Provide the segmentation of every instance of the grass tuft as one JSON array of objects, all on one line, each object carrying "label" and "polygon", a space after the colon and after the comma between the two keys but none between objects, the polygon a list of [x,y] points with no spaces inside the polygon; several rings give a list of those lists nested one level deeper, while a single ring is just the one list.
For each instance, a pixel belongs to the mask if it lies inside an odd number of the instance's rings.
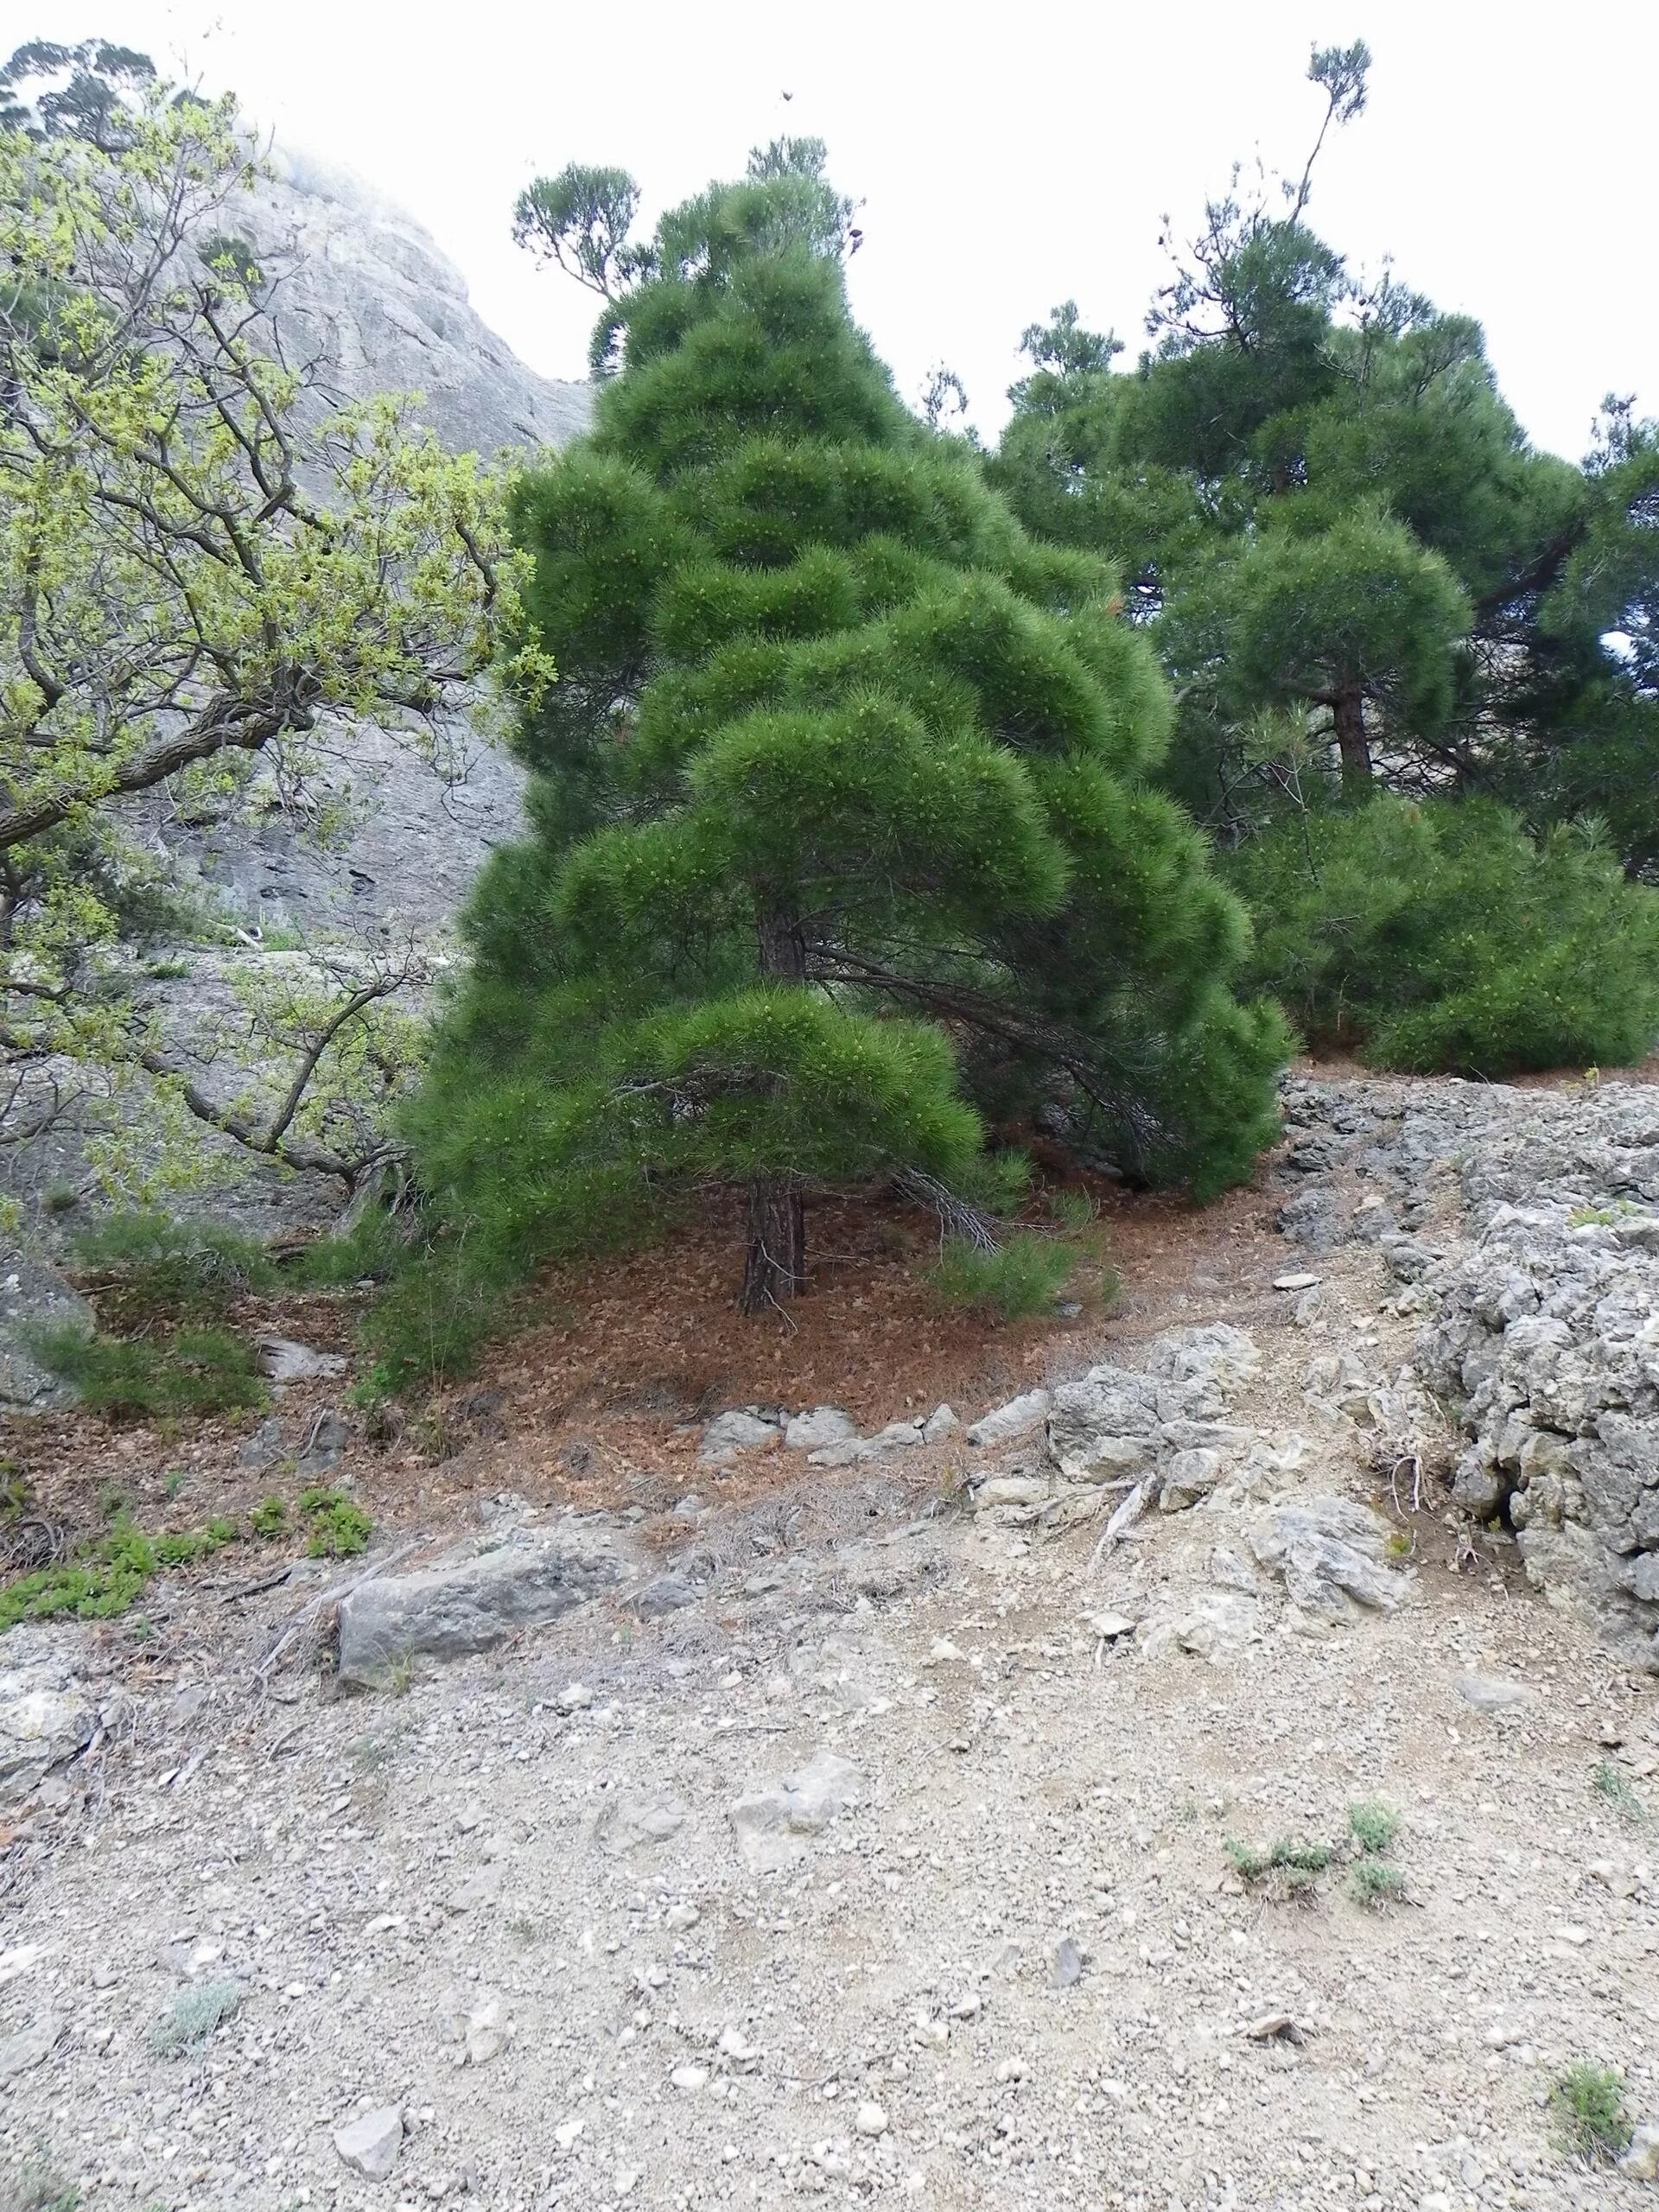
[{"label": "grass tuft", "polygon": [[266,1391],[251,1347],[230,1332],[213,1327],[181,1327],[169,1336],[129,1340],[92,1332],[72,1321],[35,1330],[29,1338],[30,1350],[50,1373],[75,1389],[88,1409],[131,1417],[173,1417],[256,1408],[266,1403]]},{"label": "grass tuft", "polygon": [[1623,2079],[1616,2070],[1597,2067],[1586,2060],[1570,2064],[1550,2085],[1549,2106],[1557,2124],[1563,2147],[1587,2163],[1610,2163],[1630,2141],[1631,2129],[1624,2107]]},{"label": "grass tuft", "polygon": [[149,2031],[151,2049],[160,2055],[177,2055],[199,2048],[236,2012],[241,2001],[242,1989],[234,1980],[220,1980],[201,1983],[181,1991]]}]

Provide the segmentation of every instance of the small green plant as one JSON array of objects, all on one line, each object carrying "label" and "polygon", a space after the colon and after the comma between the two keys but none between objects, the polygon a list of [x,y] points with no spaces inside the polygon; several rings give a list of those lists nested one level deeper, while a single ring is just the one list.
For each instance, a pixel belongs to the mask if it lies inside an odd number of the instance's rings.
[{"label": "small green plant", "polygon": [[177,2055],[200,2047],[237,2011],[242,1998],[241,1986],[233,1980],[218,1979],[182,1990],[149,2030],[151,2049],[160,2055]]},{"label": "small green plant", "polygon": [[255,1408],[265,1404],[267,1393],[249,1345],[223,1328],[181,1327],[170,1335],[130,1339],[103,1335],[71,1321],[45,1327],[29,1336],[30,1348],[48,1371],[74,1387],[87,1408],[130,1417],[172,1417]]},{"label": "small green plant", "polygon": [[149,1536],[128,1525],[118,1526],[101,1541],[70,1559],[49,1564],[0,1587],[0,1633],[27,1619],[71,1618],[82,1620],[110,1619],[130,1611],[155,1574],[163,1567],[190,1564],[215,1552],[235,1537],[234,1525],[219,1517],[198,1530]]},{"label": "small green plant", "polygon": [[1016,1321],[1049,1312],[1072,1271],[1077,1255],[1064,1240],[1028,1230],[1014,1232],[1000,1247],[986,1249],[963,1237],[949,1237],[928,1278],[944,1304],[985,1309],[1006,1321]]},{"label": "small green plant", "polygon": [[1376,1801],[1352,1802],[1349,1808],[1349,1826],[1351,1833],[1361,1851],[1370,1855],[1388,1853],[1398,1835],[1400,1817],[1392,1808]]},{"label": "small green plant", "polygon": [[1414,1541],[1409,1530],[1396,1528],[1389,1531],[1385,1548],[1390,1563],[1398,1564],[1409,1556],[1414,1548]]},{"label": "small green plant", "polygon": [[1403,1901],[1407,1890],[1406,1876],[1402,1869],[1380,1858],[1367,1855],[1355,1866],[1351,1879],[1351,1893],[1357,1904],[1377,1908],[1388,1903]]},{"label": "small green plant", "polygon": [[373,1528],[369,1517],[356,1503],[338,1490],[313,1486],[301,1492],[298,1507],[308,1523],[307,1553],[311,1557],[345,1557],[364,1553]]},{"label": "small green plant", "polygon": [[43,1195],[43,1205],[49,1214],[59,1216],[72,1211],[79,1203],[80,1192],[77,1185],[67,1181],[55,1181],[48,1185]]},{"label": "small green plant", "polygon": [[1240,1880],[1251,1887],[1265,1886],[1270,1895],[1283,1898],[1309,1898],[1317,1889],[1318,1876],[1328,1868],[1336,1854],[1330,1847],[1313,1840],[1281,1837],[1265,1851],[1231,1837],[1224,1838],[1224,1847]]},{"label": "small green plant", "polygon": [[1097,1219],[1097,1207],[1087,1191],[1060,1189],[1049,1193],[1048,1205],[1052,1217],[1063,1232],[1075,1236],[1082,1236],[1094,1229]]},{"label": "small green plant", "polygon": [[174,1469],[168,1471],[163,1483],[163,1495],[169,1501],[175,1499],[185,1486],[187,1477],[182,1470]]},{"label": "small green plant", "polygon": [[1588,2061],[1574,2061],[1551,2084],[1549,2101],[1564,2149],[1588,2163],[1609,2163],[1630,2140],[1631,2128],[1624,2107],[1623,2078],[1616,2070],[1595,2066]]},{"label": "small green plant", "polygon": [[250,1526],[252,1535],[262,1541],[278,1540],[288,1532],[287,1504],[280,1496],[273,1494],[265,1497],[253,1509],[250,1516]]},{"label": "small green plant", "polygon": [[1598,1763],[1592,1773],[1592,1787],[1624,1818],[1633,1822],[1645,1820],[1646,1812],[1640,1798],[1611,1760],[1604,1758]]},{"label": "small green plant", "polygon": [[1571,1211],[1567,1218],[1568,1227],[1575,1229],[1588,1226],[1614,1227],[1618,1222],[1641,1214],[1644,1209],[1627,1200],[1617,1200],[1606,1205],[1581,1205]]},{"label": "small green plant", "polygon": [[145,973],[150,979],[164,981],[183,980],[192,973],[188,963],[178,959],[156,959],[146,963]]}]

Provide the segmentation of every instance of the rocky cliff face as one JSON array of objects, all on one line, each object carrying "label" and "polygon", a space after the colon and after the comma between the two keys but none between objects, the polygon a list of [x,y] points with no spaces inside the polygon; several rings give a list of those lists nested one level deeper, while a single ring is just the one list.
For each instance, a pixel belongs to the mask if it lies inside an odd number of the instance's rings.
[{"label": "rocky cliff face", "polygon": [[423,418],[452,451],[561,445],[587,427],[592,391],[587,384],[550,381],[525,366],[480,319],[468,300],[465,279],[416,221],[349,175],[307,156],[276,151],[272,180],[235,211],[234,229],[247,238],[272,283],[272,314],[289,360],[319,362],[328,386],[346,398],[388,391],[417,391],[424,395]]},{"label": "rocky cliff face", "polygon": [[[416,221],[348,173],[277,149],[271,180],[235,210],[226,226],[248,242],[270,283],[270,314],[286,359],[317,365],[322,386],[338,400],[394,391],[422,394],[421,418],[452,451],[561,447],[588,425],[592,386],[544,378],[522,363],[472,308],[463,277]],[[319,779],[315,799],[347,799],[353,829],[344,842],[320,849],[294,815],[276,804],[222,823],[157,819],[155,833],[185,874],[198,877],[217,906],[248,928],[315,931],[391,917],[425,928],[444,922],[458,907],[484,855],[518,827],[522,777],[503,753],[474,744],[466,779],[448,791],[412,754],[380,731],[357,731]]]}]

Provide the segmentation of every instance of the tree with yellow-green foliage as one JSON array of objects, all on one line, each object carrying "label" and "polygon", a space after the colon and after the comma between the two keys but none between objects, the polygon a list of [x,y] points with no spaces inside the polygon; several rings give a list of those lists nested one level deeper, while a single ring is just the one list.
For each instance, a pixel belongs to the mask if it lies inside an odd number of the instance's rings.
[{"label": "tree with yellow-green foliage", "polygon": [[[355,1181],[383,1141],[305,1113],[305,1086],[351,1052],[401,973],[396,960],[320,1007],[273,1101],[227,1109],[188,1084],[114,983],[130,911],[155,888],[134,837],[135,814],[154,794],[212,782],[234,799],[256,759],[293,774],[364,723],[394,728],[435,758],[442,728],[492,659],[504,623],[514,629],[520,679],[533,690],[548,671],[519,616],[520,557],[506,539],[502,478],[472,456],[450,456],[413,422],[408,397],[332,404],[307,366],[284,361],[267,313],[270,280],[237,232],[237,212],[262,172],[234,103],[176,93],[143,66],[99,76],[97,52],[38,48],[15,56],[0,116],[0,1113],[25,1135],[76,1091],[158,1079],[182,1106],[259,1151]],[[31,56],[110,96],[27,105],[11,93]]]}]

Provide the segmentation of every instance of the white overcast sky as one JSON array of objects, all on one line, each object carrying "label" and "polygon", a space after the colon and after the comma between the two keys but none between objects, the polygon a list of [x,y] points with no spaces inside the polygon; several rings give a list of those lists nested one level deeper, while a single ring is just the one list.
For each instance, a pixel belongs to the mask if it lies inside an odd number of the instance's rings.
[{"label": "white overcast sky", "polygon": [[1368,112],[1329,145],[1319,173],[1313,219],[1353,264],[1373,269],[1389,253],[1402,279],[1484,321],[1503,388],[1535,442],[1577,458],[1605,391],[1635,391],[1649,412],[1659,408],[1659,288],[1651,282],[1653,89],[1659,78],[1659,7],[1557,9],[1507,0],[1176,0],[1158,9],[1099,0],[996,6],[935,0],[605,0],[578,6],[449,0],[5,0],[17,37],[113,37],[217,91],[229,86],[282,140],[347,166],[417,216],[465,272],[476,307],[529,362],[550,376],[582,376],[593,300],[511,245],[508,211],[524,182],[574,160],[620,162],[640,180],[648,218],[715,176],[739,174],[748,147],[785,130],[823,137],[840,188],[862,198],[866,243],[849,270],[855,308],[912,398],[935,360],[961,373],[982,431],[1001,427],[1021,327],[1066,296],[1138,350],[1145,306],[1164,269],[1156,242],[1164,212],[1185,232],[1238,156],[1300,168],[1320,99],[1302,79],[1311,45],[1365,36],[1376,54]]}]

